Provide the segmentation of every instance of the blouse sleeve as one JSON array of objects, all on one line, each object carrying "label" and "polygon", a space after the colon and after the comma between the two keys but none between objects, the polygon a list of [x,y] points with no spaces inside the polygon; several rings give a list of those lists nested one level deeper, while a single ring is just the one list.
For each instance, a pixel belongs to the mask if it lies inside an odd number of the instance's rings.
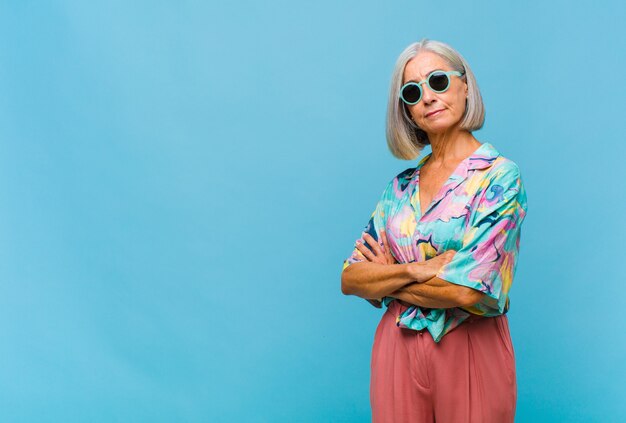
[{"label": "blouse sleeve", "polygon": [[488,316],[494,316],[508,312],[509,303],[508,296],[516,269],[520,243],[521,227],[527,211],[526,195],[518,167],[514,164],[510,166],[503,166],[494,171],[494,175],[490,177],[486,188],[480,193],[471,213],[468,228],[463,237],[461,247],[450,262],[442,267],[436,276],[449,282],[475,289],[486,294],[483,300],[467,309],[473,313]]},{"label": "blouse sleeve", "polygon": [[[380,236],[381,231],[385,226],[385,212],[384,208],[385,200],[385,196],[388,186],[384,191],[374,210],[370,216],[368,223],[365,226],[362,234],[367,233],[375,239],[382,248],[383,246],[382,240]],[[351,254],[344,260],[342,270],[344,270],[350,265],[357,262],[367,261],[367,259],[356,247],[356,240],[355,242],[354,247]],[[357,239],[357,241],[361,242],[366,247],[371,250],[371,246],[361,237]]]}]

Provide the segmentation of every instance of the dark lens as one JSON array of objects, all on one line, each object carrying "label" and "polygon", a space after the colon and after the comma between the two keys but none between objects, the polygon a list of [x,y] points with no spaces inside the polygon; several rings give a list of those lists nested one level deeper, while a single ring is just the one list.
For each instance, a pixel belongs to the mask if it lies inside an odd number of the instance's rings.
[{"label": "dark lens", "polygon": [[404,100],[410,103],[415,103],[420,99],[421,95],[421,91],[419,87],[415,84],[410,84],[405,87],[402,91],[402,96]]},{"label": "dark lens", "polygon": [[448,76],[444,73],[440,73],[438,72],[431,75],[429,79],[429,84],[432,90],[437,91],[445,91],[448,87],[449,81]]}]

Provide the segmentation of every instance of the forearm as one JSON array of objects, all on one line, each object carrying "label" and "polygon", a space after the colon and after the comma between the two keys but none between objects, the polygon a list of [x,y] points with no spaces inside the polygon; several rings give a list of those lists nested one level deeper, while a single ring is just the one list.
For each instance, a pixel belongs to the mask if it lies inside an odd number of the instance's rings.
[{"label": "forearm", "polygon": [[360,262],[349,265],[341,274],[342,292],[347,295],[355,295],[367,299],[379,299],[401,288],[406,285],[420,280],[419,263],[408,263],[388,265],[370,262]]},{"label": "forearm", "polygon": [[477,297],[481,294],[471,288],[451,283],[437,277],[434,277],[423,283],[412,283],[402,287],[388,294],[391,297],[400,299],[409,303],[429,308],[449,308],[466,306],[475,299],[478,301]]}]

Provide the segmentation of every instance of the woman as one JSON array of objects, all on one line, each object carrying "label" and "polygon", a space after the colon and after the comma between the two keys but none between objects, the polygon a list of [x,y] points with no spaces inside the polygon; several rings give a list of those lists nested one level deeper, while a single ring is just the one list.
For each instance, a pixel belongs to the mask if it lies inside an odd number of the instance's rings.
[{"label": "woman", "polygon": [[387,308],[376,330],[372,352],[370,397],[374,422],[501,423],[514,421],[517,393],[514,352],[508,325],[509,292],[517,263],[521,226],[527,210],[526,197],[518,166],[500,154],[492,144],[479,142],[471,132],[482,128],[485,113],[479,89],[471,69],[461,55],[446,43],[426,39],[407,47],[399,57],[392,78],[387,119],[387,140],[392,154],[401,159],[415,159],[427,143],[433,150],[412,167],[395,176],[388,184],[351,256],[345,260],[342,273],[342,293],[363,297],[379,308],[383,303]]}]

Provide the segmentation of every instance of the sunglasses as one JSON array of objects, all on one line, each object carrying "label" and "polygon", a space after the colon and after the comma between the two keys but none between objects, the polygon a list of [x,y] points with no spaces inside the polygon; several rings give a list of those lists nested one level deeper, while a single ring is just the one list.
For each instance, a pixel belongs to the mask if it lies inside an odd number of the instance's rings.
[{"label": "sunglasses", "polygon": [[450,87],[450,75],[462,76],[463,74],[457,71],[451,71],[435,70],[428,75],[427,78],[419,82],[409,82],[402,86],[400,90],[400,97],[406,104],[411,105],[417,104],[421,100],[423,91],[421,85],[426,83],[431,90],[437,93],[443,93]]}]

